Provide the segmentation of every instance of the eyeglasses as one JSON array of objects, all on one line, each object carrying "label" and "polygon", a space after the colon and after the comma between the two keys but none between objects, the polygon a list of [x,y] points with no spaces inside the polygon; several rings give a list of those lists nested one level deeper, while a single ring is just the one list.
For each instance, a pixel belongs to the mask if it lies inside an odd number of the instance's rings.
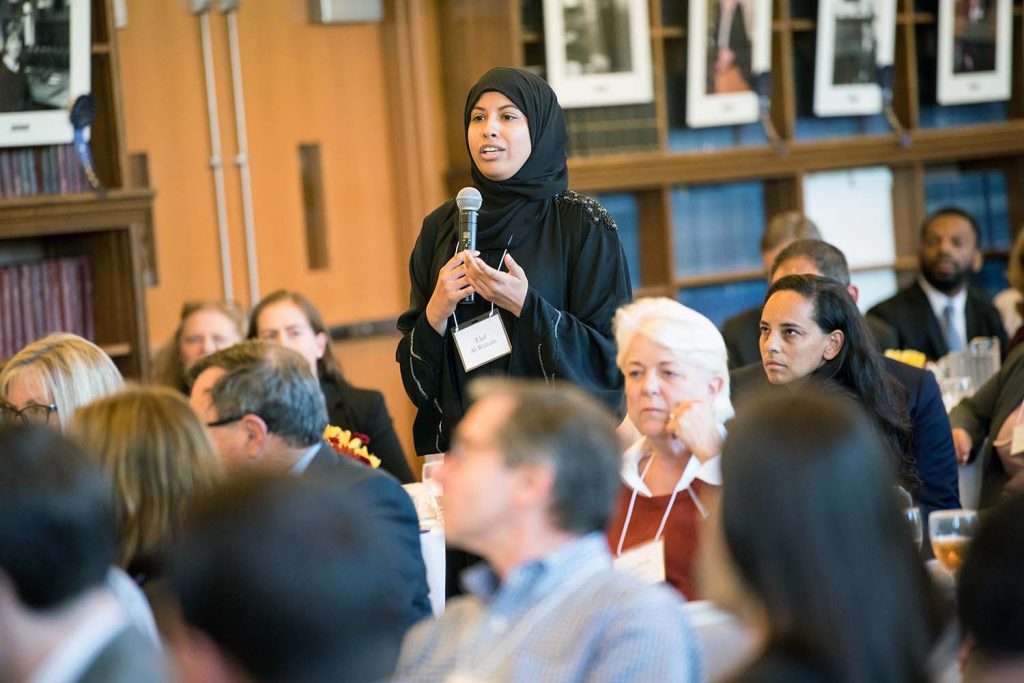
[{"label": "eyeglasses", "polygon": [[206,423],[206,427],[210,428],[222,426],[241,420],[246,414],[241,414],[235,416],[229,417]]},{"label": "eyeglasses", "polygon": [[0,404],[0,423],[12,423],[16,421],[20,421],[24,424],[45,424],[49,422],[51,415],[57,412],[58,408],[55,404],[42,405],[38,404],[31,404],[20,410],[19,410],[8,404]]}]

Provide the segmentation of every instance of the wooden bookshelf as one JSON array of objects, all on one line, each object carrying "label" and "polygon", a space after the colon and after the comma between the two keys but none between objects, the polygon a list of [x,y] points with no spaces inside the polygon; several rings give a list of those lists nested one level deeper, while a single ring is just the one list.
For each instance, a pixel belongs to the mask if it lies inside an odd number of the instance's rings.
[{"label": "wooden bookshelf", "polygon": [[92,128],[91,147],[98,174],[108,189],[104,194],[88,193],[31,196],[0,200],[0,263],[70,256],[84,257],[88,260],[91,279],[95,341],[109,353],[126,377],[145,378],[149,370],[148,340],[143,279],[146,263],[143,247],[151,233],[153,192],[147,189],[129,189],[125,187],[127,162],[123,144],[122,110],[117,61],[117,49],[109,0],[92,0],[92,91],[97,101],[97,116]]},{"label": "wooden bookshelf", "polygon": [[[674,151],[668,142],[683,115],[669,103],[682,101],[678,90],[685,87],[678,61],[686,49],[686,5],[672,0],[649,1],[658,148],[643,152],[579,156],[569,159],[571,188],[587,193],[632,192],[637,204],[641,273],[640,292],[678,294],[685,289],[761,279],[761,270],[741,264],[712,274],[676,272],[672,192],[681,187],[752,181],[763,182],[765,221],[782,209],[804,209],[803,183],[808,174],[834,170],[885,167],[891,170],[895,260],[877,266],[894,270],[902,282],[915,272],[918,227],[925,215],[925,187],[928,170],[946,165],[967,170],[996,170],[1004,172],[1009,240],[1024,220],[1024,82],[1021,6],[1014,9],[1013,88],[1005,119],[956,126],[922,125],[922,113],[936,106],[924,83],[928,59],[923,40],[936,30],[936,13],[915,8],[913,0],[899,0],[896,33],[894,110],[909,134],[910,143],[904,147],[895,133],[887,131],[820,139],[798,136],[799,124],[811,116],[801,101],[813,84],[796,82],[796,71],[807,66],[807,40],[813,40],[817,10],[804,1],[795,16],[789,0],[774,0],[772,120],[784,143],[782,148],[764,144],[699,151]],[[448,153],[447,182],[452,193],[470,180],[462,124],[462,98],[481,73],[494,66],[541,66],[544,54],[541,0],[440,0],[440,35],[459,36],[458,40],[441,39]],[[990,255],[1005,256],[1005,250],[996,249]]]}]

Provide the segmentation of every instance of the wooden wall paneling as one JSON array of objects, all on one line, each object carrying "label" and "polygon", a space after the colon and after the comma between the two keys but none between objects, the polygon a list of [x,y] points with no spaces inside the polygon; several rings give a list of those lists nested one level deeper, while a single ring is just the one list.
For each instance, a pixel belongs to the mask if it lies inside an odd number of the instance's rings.
[{"label": "wooden wall paneling", "polygon": [[924,217],[924,164],[915,163],[892,168],[893,178],[892,195],[893,217],[893,226],[897,260],[916,256],[919,243],[918,228]]},{"label": "wooden wall paneling", "polygon": [[773,86],[771,115],[776,131],[782,139],[789,140],[795,138],[796,112],[796,93],[793,81],[794,67],[794,57],[790,17],[791,13],[790,0],[780,0],[773,2],[774,16],[772,35],[772,74]]},{"label": "wooden wall paneling", "polygon": [[1008,113],[1010,117],[1017,118],[1024,117],[1024,16],[1022,16],[1022,8],[1014,3],[1012,41],[1011,71],[1012,75],[1011,98],[1008,105]]},{"label": "wooden wall paneling", "polygon": [[[440,33],[442,44],[443,76],[443,94],[445,101],[445,129],[447,133],[448,167],[468,174],[469,161],[467,156],[462,112],[467,94],[480,75],[492,68],[500,66],[519,66],[513,62],[521,53],[520,28],[512,20],[518,16],[517,0],[444,0],[441,5],[440,20]],[[449,174],[449,189],[458,188],[458,179]]]},{"label": "wooden wall paneling", "polygon": [[913,0],[899,0],[899,11],[896,30],[893,95],[893,108],[901,123],[908,129],[918,128],[919,123],[920,96],[919,95],[917,63],[917,40]]},{"label": "wooden wall paneling", "polygon": [[657,122],[658,149],[667,150],[669,126],[667,108],[665,73],[665,39],[662,31],[663,25],[661,7],[661,0],[649,0],[649,13],[651,28],[651,46],[653,89],[655,101],[655,114]]},{"label": "wooden wall paneling", "polygon": [[792,176],[775,179],[764,180],[764,213],[766,226],[775,215],[784,211],[796,210],[803,211],[803,174],[799,173]]},{"label": "wooden wall paneling", "polygon": [[327,241],[328,228],[326,219],[321,152],[320,145],[315,143],[299,144],[298,150],[300,179],[304,224],[304,229],[307,248],[307,266],[310,270],[323,269],[329,267],[329,253]]},{"label": "wooden wall paneling", "polygon": [[[404,283],[408,277],[408,256],[412,251],[423,217],[444,199],[445,193],[442,174],[445,123],[439,72],[441,58],[437,43],[431,39],[437,34],[438,12],[437,3],[418,0],[388,0],[385,15],[384,32],[386,67],[390,76],[387,80],[389,101],[397,104],[389,108],[391,134],[389,138],[394,176],[397,222],[398,279]],[[416,116],[409,116],[409,112],[417,112]]]},{"label": "wooden wall paneling", "polygon": [[108,9],[108,0],[93,0],[91,7],[94,43],[92,47],[92,94],[96,97],[97,112],[91,131],[90,145],[99,177],[108,188],[119,188],[124,186],[123,174],[128,162],[124,147],[123,122],[121,108],[122,101],[118,74],[117,52],[112,43],[114,32],[111,14]]},{"label": "wooden wall paneling", "polygon": [[655,188],[637,193],[639,228],[639,241],[641,264],[641,283],[645,292],[666,294],[674,278],[674,255],[670,197],[667,188]]}]

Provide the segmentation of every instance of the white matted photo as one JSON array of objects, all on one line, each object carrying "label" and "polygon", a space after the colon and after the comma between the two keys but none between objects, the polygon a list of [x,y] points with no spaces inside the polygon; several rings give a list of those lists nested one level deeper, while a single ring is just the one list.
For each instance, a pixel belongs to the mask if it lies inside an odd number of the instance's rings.
[{"label": "white matted photo", "polygon": [[574,108],[645,103],[653,101],[653,87],[647,0],[543,0],[544,14],[547,79],[564,108]]},{"label": "white matted photo", "polygon": [[892,65],[894,57],[896,0],[821,0],[819,6],[815,69],[814,112],[818,117],[878,114],[883,108],[881,89],[877,81],[877,67]]},{"label": "white matted photo", "polygon": [[937,87],[936,98],[939,104],[948,105],[1008,100],[1011,92],[1011,76],[1012,6],[1010,0],[939,0],[937,73]]},{"label": "white matted photo", "polygon": [[4,0],[0,5],[0,127],[0,147],[69,143],[74,135],[69,120],[69,108],[77,97],[90,91],[90,0]]},{"label": "white matted photo", "polygon": [[771,70],[771,0],[691,0],[689,9],[686,124],[691,128],[752,123],[759,120],[760,112],[758,97],[753,88],[753,77]]}]

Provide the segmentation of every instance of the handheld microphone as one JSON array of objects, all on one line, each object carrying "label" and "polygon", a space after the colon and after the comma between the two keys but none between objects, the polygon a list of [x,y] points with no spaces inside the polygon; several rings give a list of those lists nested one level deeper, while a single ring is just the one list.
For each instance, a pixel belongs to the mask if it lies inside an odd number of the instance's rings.
[{"label": "handheld microphone", "polygon": [[[482,205],[482,195],[475,187],[466,187],[459,191],[456,197],[456,202],[459,212],[458,224],[460,237],[459,244],[459,251],[476,250],[477,222],[478,213]],[[475,302],[475,294],[471,293],[459,302],[467,304]]]}]

